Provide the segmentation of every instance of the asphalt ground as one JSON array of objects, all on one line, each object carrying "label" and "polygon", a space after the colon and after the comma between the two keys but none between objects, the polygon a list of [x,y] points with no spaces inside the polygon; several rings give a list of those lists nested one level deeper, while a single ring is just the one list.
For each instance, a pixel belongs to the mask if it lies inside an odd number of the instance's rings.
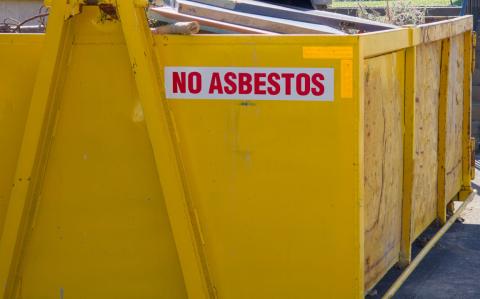
[{"label": "asphalt ground", "polygon": [[[480,196],[477,195],[462,213],[460,221],[456,222],[446,233],[424,259],[398,291],[394,298],[401,299],[448,299],[452,298],[467,299],[480,299]],[[402,271],[394,267],[366,298],[380,298]],[[413,255],[417,254],[429,239],[438,229],[437,225],[433,224],[413,245]],[[472,184],[473,188],[480,194],[480,161],[477,156],[476,167],[476,177]]]}]

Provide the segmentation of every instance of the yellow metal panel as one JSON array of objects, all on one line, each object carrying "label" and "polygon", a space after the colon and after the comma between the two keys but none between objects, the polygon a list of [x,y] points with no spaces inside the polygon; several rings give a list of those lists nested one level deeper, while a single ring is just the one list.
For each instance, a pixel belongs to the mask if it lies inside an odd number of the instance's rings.
[{"label": "yellow metal panel", "polygon": [[[350,46],[358,53],[358,47],[351,38],[309,36],[304,37],[194,36],[190,37],[164,36],[156,38],[160,70],[165,66],[298,67],[335,67],[335,97],[333,102],[281,101],[233,100],[168,100],[174,119],[189,184],[203,234],[208,262],[219,298],[361,298],[363,293],[362,274],[363,268],[360,219],[361,215],[359,178],[358,87],[354,87],[354,99],[340,98],[340,61],[336,59],[303,59],[303,46],[332,45]],[[354,82],[358,82],[358,55],[354,54]]]},{"label": "yellow metal panel", "polygon": [[3,230],[3,224],[7,208],[19,150],[21,144],[32,91],[36,74],[37,67],[40,60],[40,53],[43,43],[43,35],[12,35],[0,34],[0,57],[4,57],[0,61],[0,110],[0,146],[1,150],[0,161],[0,234]]},{"label": "yellow metal panel", "polygon": [[151,46],[153,40],[145,18],[145,11],[141,8],[135,8],[130,0],[120,1],[119,12],[130,58],[131,65],[141,102],[145,110],[145,115],[149,136],[156,162],[158,175],[162,184],[164,197],[166,202],[177,250],[179,256],[188,293],[190,298],[199,298],[215,297],[215,291],[208,270],[198,225],[195,221],[194,208],[191,202],[188,186],[187,177],[183,171],[183,162],[179,154],[178,142],[165,100],[161,98],[157,65]]},{"label": "yellow metal panel", "polygon": [[39,195],[38,187],[41,183],[46,161],[46,157],[51,141],[51,132],[54,124],[56,87],[62,77],[57,69],[57,65],[63,65],[65,61],[62,56],[63,47],[69,48],[68,32],[70,25],[70,21],[64,22],[63,14],[66,4],[62,1],[58,1],[57,5],[52,11],[49,19],[51,26],[49,26],[44,48],[33,90],[29,112],[27,117],[11,192],[7,212],[5,219],[3,232],[0,239],[0,285],[4,286],[0,292],[0,298],[12,298],[14,290],[15,280],[18,275],[17,271],[24,242],[32,206]]},{"label": "yellow metal panel", "polygon": [[351,98],[353,95],[353,61],[350,59],[344,59],[346,60],[341,60],[341,69],[340,67],[341,75],[341,97],[344,98]]},{"label": "yellow metal panel", "polygon": [[49,155],[40,197],[28,229],[30,236],[25,244],[15,285],[16,294],[5,298],[163,298],[167,299],[187,297],[160,186],[142,108],[129,61],[127,49],[122,37],[120,22],[101,23],[97,7],[87,7],[72,20],[75,36],[71,48],[67,53],[68,64],[58,97],[60,103],[54,141]]}]

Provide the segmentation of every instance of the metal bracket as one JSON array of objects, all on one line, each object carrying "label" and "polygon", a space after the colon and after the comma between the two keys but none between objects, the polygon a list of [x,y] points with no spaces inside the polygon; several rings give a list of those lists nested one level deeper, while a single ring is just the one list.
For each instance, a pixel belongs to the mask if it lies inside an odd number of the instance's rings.
[{"label": "metal bracket", "polygon": [[[115,7],[117,6],[116,0],[61,0],[67,2],[65,9],[65,20],[66,20],[80,13],[81,13],[82,6],[86,5],[89,6],[98,6],[107,14],[112,17],[116,18],[117,15]],[[138,8],[144,8],[148,7],[148,0],[133,0],[134,6]],[[44,5],[47,7],[51,7],[55,0],[44,0]]]}]

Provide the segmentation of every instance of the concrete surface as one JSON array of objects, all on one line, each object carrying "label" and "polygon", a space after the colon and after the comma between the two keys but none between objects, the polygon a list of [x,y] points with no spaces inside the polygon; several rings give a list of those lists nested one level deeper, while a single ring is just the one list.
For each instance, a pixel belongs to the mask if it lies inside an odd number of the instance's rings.
[{"label": "concrete surface", "polygon": [[[40,8],[43,4],[43,0],[0,0],[0,23],[3,23],[6,18],[12,18],[16,20],[21,21],[26,20],[26,19],[38,14]],[[28,24],[34,24],[32,25],[38,24],[38,20],[36,20]]]},{"label": "concrete surface", "polygon": [[[430,252],[399,290],[394,298],[399,299],[476,299],[480,298],[480,196],[477,195],[462,214],[463,222],[457,221]],[[368,298],[381,298],[381,296],[400,273],[399,269],[393,268],[377,286]],[[429,237],[438,229],[434,225],[414,243],[414,254],[418,253]],[[472,185],[480,194],[480,157],[477,157],[476,166],[476,177]]]}]

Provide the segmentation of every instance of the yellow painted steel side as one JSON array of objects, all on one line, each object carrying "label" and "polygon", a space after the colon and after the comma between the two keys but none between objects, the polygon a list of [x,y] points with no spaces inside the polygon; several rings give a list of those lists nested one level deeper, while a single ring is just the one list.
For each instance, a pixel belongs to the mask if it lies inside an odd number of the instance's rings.
[{"label": "yellow painted steel side", "polygon": [[0,131],[0,146],[1,150],[0,161],[0,232],[3,232],[3,225],[9,201],[11,187],[13,180],[19,149],[22,141],[24,127],[29,108],[31,95],[39,61],[40,54],[44,40],[43,35],[34,35],[26,34],[17,36],[7,35],[0,35],[0,57],[4,57],[0,61],[0,110],[0,123],[2,127]]},{"label": "yellow painted steel side", "polygon": [[56,107],[57,84],[62,81],[63,75],[60,71],[65,62],[62,52],[63,47],[69,48],[70,42],[68,32],[70,28],[71,21],[64,21],[64,14],[66,3],[59,1],[50,14],[50,24],[33,89],[29,112],[27,117],[13,182],[2,234],[0,240],[0,285],[4,286],[0,291],[0,298],[11,298],[14,293],[15,280],[18,276],[18,269],[25,240],[27,234],[33,207],[40,196],[39,187],[42,181],[46,162],[46,155],[49,151],[52,139],[51,133],[54,126]]},{"label": "yellow painted steel side", "polygon": [[[120,23],[116,21],[100,21],[98,7],[84,7],[83,12],[72,20],[72,28],[75,32],[70,51],[66,52],[68,62],[62,84],[58,89],[58,111],[51,150],[45,157],[48,161],[38,198],[27,228],[29,235],[21,251],[22,256],[17,273],[9,286],[10,292],[8,298],[187,298],[186,292],[160,185],[151,146],[145,124],[145,117],[136,87]],[[40,111],[35,109],[29,113],[35,115]]]},{"label": "yellow painted steel side", "polygon": [[192,202],[187,179],[189,175],[184,172],[183,160],[179,152],[179,146],[174,125],[171,119],[167,104],[160,91],[159,72],[152,47],[152,38],[145,16],[144,8],[136,8],[131,0],[120,1],[119,11],[124,35],[126,40],[130,61],[141,103],[145,111],[145,119],[160,181],[162,185],[164,197],[183,273],[188,294],[190,298],[212,298],[217,297],[210,276],[198,225],[195,221],[195,208]]},{"label": "yellow painted steel side", "polygon": [[[362,214],[359,195],[358,131],[358,97],[340,98],[340,59],[303,59],[303,46],[348,46],[358,53],[355,37],[289,37],[193,36],[189,37],[166,36],[155,38],[161,71],[166,66],[335,67],[335,97],[334,102],[198,100],[169,100],[189,184],[203,234],[208,262],[217,293],[219,298],[316,298],[320,296],[336,298],[360,298],[363,292],[362,278],[363,274],[362,246],[360,236],[363,232],[359,219]],[[358,58],[354,55],[354,82],[358,82]],[[358,94],[358,87],[354,85],[354,95]]]}]

